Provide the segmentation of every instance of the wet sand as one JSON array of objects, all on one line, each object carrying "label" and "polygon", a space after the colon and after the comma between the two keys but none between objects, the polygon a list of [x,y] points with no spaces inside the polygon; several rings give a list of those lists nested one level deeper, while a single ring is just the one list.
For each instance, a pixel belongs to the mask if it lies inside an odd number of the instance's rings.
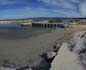
[{"label": "wet sand", "polygon": [[[4,60],[9,60],[9,62],[14,63],[15,63],[15,64],[20,66],[21,65],[25,65],[29,64],[31,65],[35,65],[39,64],[39,62],[43,59],[39,56],[44,52],[47,52],[52,49],[52,48],[55,43],[56,40],[58,44],[59,43],[60,43],[66,40],[66,41],[69,40],[70,36],[68,35],[71,33],[68,29],[67,31],[64,29],[56,28],[58,29],[53,30],[50,32],[42,34],[35,36],[30,37],[32,38],[18,39],[12,39],[14,40],[10,39],[11,40],[7,39],[0,39],[0,62],[2,62]],[[9,39],[9,34],[8,37]]]}]

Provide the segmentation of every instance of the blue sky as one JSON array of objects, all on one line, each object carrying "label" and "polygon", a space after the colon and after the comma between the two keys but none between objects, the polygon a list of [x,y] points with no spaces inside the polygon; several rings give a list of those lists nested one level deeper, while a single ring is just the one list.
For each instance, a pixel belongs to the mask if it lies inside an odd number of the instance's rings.
[{"label": "blue sky", "polygon": [[23,18],[38,17],[86,17],[86,0],[0,0],[0,19],[11,19],[20,18],[18,19]]}]

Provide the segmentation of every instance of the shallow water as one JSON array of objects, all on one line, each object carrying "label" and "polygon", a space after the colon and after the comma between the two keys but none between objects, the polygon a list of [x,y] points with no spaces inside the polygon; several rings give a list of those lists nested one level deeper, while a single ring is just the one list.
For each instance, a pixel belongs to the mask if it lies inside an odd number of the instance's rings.
[{"label": "shallow water", "polygon": [[10,40],[15,39],[27,39],[33,36],[37,36],[41,34],[47,33],[51,31],[51,28],[42,28],[28,27],[20,27],[18,28],[0,28],[0,39],[10,39],[8,40],[12,39]]},{"label": "shallow water", "polygon": [[36,65],[40,63],[42,59],[40,56],[43,52],[47,52],[50,51],[55,43],[55,42],[58,38],[58,43],[63,42],[63,39],[65,34],[65,30],[64,29],[56,28],[58,29],[52,28],[53,29],[49,28],[34,28],[30,27],[26,26],[28,27],[16,28],[3,28],[5,29],[1,28],[0,31],[0,64],[5,60],[7,60],[12,63],[16,64],[18,66],[26,65],[28,64],[32,66],[32,65]]},{"label": "shallow water", "polygon": [[33,62],[38,63],[40,62],[41,58],[39,56],[40,52],[44,51],[46,49],[46,45],[45,47],[41,45],[41,42],[36,40],[39,38],[35,39],[35,38],[41,35],[51,32],[52,29],[48,28],[38,28],[26,27],[23,27],[19,28],[0,28],[0,63],[1,65],[2,61],[7,60],[12,63],[14,63],[20,65],[26,64],[27,65],[29,61],[29,64],[33,65]]}]

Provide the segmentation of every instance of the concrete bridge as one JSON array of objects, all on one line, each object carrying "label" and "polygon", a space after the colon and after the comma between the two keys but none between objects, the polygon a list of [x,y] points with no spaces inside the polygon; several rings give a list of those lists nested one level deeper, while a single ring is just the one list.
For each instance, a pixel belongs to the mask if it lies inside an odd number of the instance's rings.
[{"label": "concrete bridge", "polygon": [[[57,27],[59,25],[57,24],[63,24],[61,23],[65,24],[63,23],[68,23],[76,21],[77,22],[82,22],[80,21],[85,20],[84,22],[86,23],[86,18],[29,18],[27,19],[12,19],[4,20],[0,20],[0,24],[17,24],[26,25],[30,25],[34,27]],[[60,25],[60,26],[61,26],[62,25]]]}]

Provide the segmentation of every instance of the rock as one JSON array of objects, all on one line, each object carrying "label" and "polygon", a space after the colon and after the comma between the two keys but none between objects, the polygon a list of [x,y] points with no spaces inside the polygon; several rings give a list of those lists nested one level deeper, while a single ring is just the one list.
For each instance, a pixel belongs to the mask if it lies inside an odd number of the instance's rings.
[{"label": "rock", "polygon": [[4,67],[0,67],[0,70],[17,70],[14,68]]},{"label": "rock", "polygon": [[49,70],[83,70],[83,67],[78,63],[80,63],[77,58],[77,56],[74,52],[70,52],[68,48],[69,44],[67,43],[63,43],[58,53],[58,54],[54,59],[51,64],[51,69]]},{"label": "rock", "polygon": [[58,53],[58,52],[60,48],[61,44],[57,44],[53,46],[53,51],[57,53]]},{"label": "rock", "polygon": [[50,51],[49,53],[48,51],[47,58],[49,59],[54,58],[52,57],[56,56],[56,52]]},{"label": "rock", "polygon": [[83,66],[84,65],[86,68],[86,53],[81,53],[79,56],[80,60]]},{"label": "rock", "polygon": [[32,68],[28,66],[22,66],[24,67],[20,67],[15,70],[32,70]]},{"label": "rock", "polygon": [[72,51],[76,52],[74,53],[79,53],[85,49],[86,49],[86,42],[85,33],[81,32],[78,32],[74,33],[73,37],[70,42],[71,46],[68,48],[72,49]]}]

